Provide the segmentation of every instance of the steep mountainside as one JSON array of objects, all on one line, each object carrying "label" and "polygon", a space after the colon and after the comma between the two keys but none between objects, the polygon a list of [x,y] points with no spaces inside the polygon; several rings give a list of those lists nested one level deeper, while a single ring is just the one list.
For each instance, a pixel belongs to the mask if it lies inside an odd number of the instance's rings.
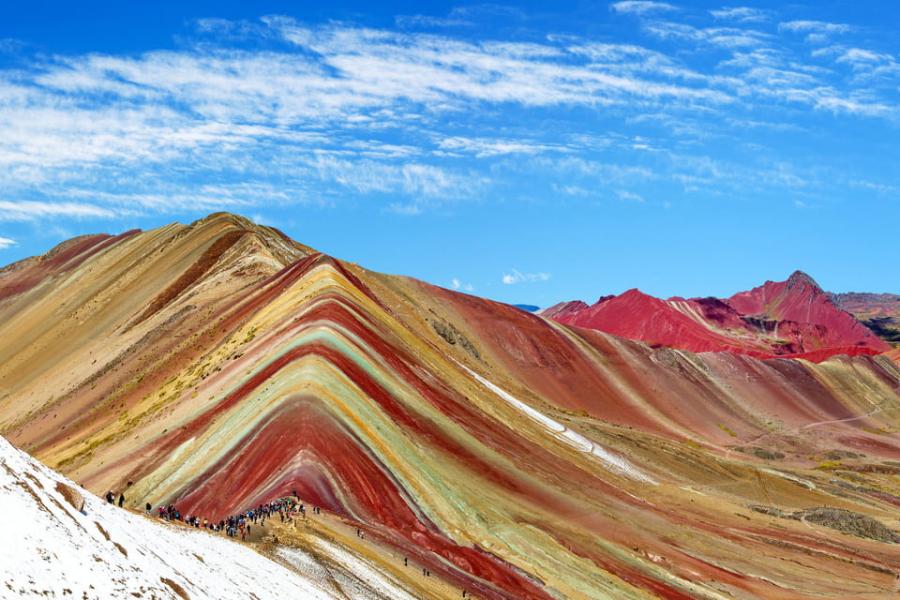
[{"label": "steep mountainside", "polygon": [[562,303],[541,311],[542,315],[562,323],[598,330],[658,346],[678,348],[694,352],[727,351],[763,358],[777,357],[797,357],[817,362],[838,354],[856,355],[881,353],[891,348],[851,315],[835,305],[829,296],[807,275],[798,271],[784,282],[768,282],[750,291],[737,294],[728,299],[705,298],[660,300],[634,289],[617,296],[602,297],[593,307],[579,301]]},{"label": "steep mountainside", "polygon": [[805,352],[835,348],[857,346],[885,352],[890,348],[858,322],[851,314],[836,307],[829,296],[807,275],[797,271],[785,282],[768,282],[747,292],[738,293],[728,299],[728,303],[738,311],[745,315],[770,319],[779,323],[790,322],[800,324],[799,336]]},{"label": "steep mountainside", "polygon": [[504,305],[405,278],[381,275],[313,251],[233,215],[216,214],[188,226],[176,225],[88,244],[62,261],[31,258],[0,274],[0,429],[12,442],[97,493],[131,482],[129,503],[174,503],[184,512],[217,518],[291,492],[354,525],[380,552],[371,557],[385,573],[437,582],[426,595],[459,598],[462,589],[481,598],[593,598],[862,597],[889,593],[900,570],[900,546],[891,542],[899,525],[900,367],[886,356],[837,356],[824,361],[764,360],[732,353],[690,354],[566,325]]},{"label": "steep mountainside", "polygon": [[[0,546],[0,584],[3,597],[67,597],[96,599],[125,598],[209,599],[218,600],[254,597],[262,600],[290,598],[325,599],[341,596],[361,600],[413,598],[394,582],[377,577],[362,559],[348,560],[320,545],[315,555],[296,547],[274,555],[272,560],[226,537],[179,524],[149,518],[110,505],[11,446],[0,436],[0,510],[11,517],[5,525],[6,542]],[[342,559],[356,569],[345,573],[334,562]],[[340,580],[351,580],[353,585],[338,585]]]},{"label": "steep mountainside", "polygon": [[900,294],[879,294],[850,292],[851,293],[830,294],[832,301],[842,309],[852,314],[881,338],[894,345],[900,345]]}]

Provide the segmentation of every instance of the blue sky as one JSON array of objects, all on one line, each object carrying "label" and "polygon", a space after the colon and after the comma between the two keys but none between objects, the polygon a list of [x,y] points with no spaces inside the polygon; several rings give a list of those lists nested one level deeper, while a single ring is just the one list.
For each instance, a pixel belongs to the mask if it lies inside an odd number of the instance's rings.
[{"label": "blue sky", "polygon": [[635,287],[656,295],[726,295],[803,268],[827,289],[899,292],[897,226],[900,221],[900,6],[893,2],[745,3],[643,1],[491,4],[333,1],[322,7],[289,2],[54,2],[5,3],[0,9],[0,265],[41,252],[75,234],[153,227],[226,209],[278,227],[299,241],[373,269],[405,274],[501,300],[548,305],[563,299],[589,299]]}]

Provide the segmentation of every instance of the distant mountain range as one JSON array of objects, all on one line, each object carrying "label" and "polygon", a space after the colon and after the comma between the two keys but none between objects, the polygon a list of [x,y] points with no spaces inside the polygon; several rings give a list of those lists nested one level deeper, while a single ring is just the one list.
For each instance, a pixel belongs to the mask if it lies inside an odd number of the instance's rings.
[{"label": "distant mountain range", "polygon": [[541,311],[541,315],[561,323],[602,331],[655,346],[665,346],[697,352],[724,351],[750,355],[761,358],[783,357],[802,358],[817,362],[838,354],[858,355],[883,353],[891,349],[889,342],[896,341],[900,303],[896,302],[897,296],[869,294],[828,294],[807,274],[797,270],[785,282],[768,281],[760,286],[724,299],[675,297],[663,300],[633,289],[616,296],[602,297],[593,305],[578,301],[557,304]]}]

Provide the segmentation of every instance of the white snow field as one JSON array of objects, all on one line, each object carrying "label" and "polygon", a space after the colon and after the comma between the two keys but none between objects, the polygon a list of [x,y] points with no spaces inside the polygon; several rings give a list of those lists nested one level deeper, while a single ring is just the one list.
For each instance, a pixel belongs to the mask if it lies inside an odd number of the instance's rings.
[{"label": "white snow field", "polygon": [[[70,598],[74,600],[123,598],[166,599],[307,599],[341,597],[372,598],[399,592],[392,586],[379,590],[357,585],[353,591],[335,588],[335,582],[312,563],[308,573],[300,569],[289,569],[239,543],[203,530],[174,525],[138,515],[108,504],[25,454],[0,437],[0,513],[4,519],[0,557],[0,598]],[[342,565],[351,575],[359,571],[363,581],[378,582],[367,565]]]}]

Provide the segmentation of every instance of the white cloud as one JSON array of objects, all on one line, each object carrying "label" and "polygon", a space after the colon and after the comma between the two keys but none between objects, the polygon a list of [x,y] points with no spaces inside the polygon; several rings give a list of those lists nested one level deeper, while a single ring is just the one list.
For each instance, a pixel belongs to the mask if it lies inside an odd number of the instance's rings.
[{"label": "white cloud", "polygon": [[463,282],[458,278],[453,277],[451,283],[452,289],[457,290],[468,292],[474,291],[474,287],[472,284]]},{"label": "white cloud", "polygon": [[822,93],[811,95],[817,108],[830,111],[836,114],[844,113],[869,117],[875,117],[891,115],[896,113],[896,108],[890,106],[882,103],[874,102],[863,99],[856,99],[833,96],[827,90]]},{"label": "white cloud", "polygon": [[765,45],[769,42],[770,34],[750,29],[729,27],[716,27],[700,28],[682,23],[666,22],[661,21],[645,24],[645,30],[663,39],[676,39],[693,41],[727,49],[757,48]]},{"label": "white cloud", "polygon": [[669,3],[646,0],[622,0],[611,4],[610,7],[615,12],[626,14],[633,14],[642,15],[650,13],[667,12],[676,10],[675,6]]},{"label": "white cloud", "polygon": [[416,28],[420,27],[427,28],[436,28],[465,27],[473,25],[472,21],[456,17],[438,17],[427,15],[400,15],[395,18],[395,22],[399,28]]},{"label": "white cloud", "polygon": [[900,63],[890,54],[877,52],[870,50],[858,48],[841,49],[835,61],[838,64],[848,65],[860,80],[873,79],[880,77],[895,81],[900,75]]},{"label": "white cloud", "polygon": [[543,282],[547,281],[551,278],[551,274],[546,272],[532,273],[522,273],[516,269],[512,269],[511,272],[504,273],[501,280],[504,285],[513,285],[521,283],[526,283]]},{"label": "white cloud", "polygon": [[853,27],[847,24],[835,23],[812,20],[795,20],[793,21],[779,23],[779,30],[797,33],[806,33],[806,42],[813,44],[821,44],[825,43],[834,35],[840,35],[849,33],[853,31]]},{"label": "white cloud", "polygon": [[853,28],[847,24],[834,23],[811,20],[795,20],[793,21],[779,23],[779,29],[798,33],[809,32],[840,33],[849,33]]},{"label": "white cloud", "polygon": [[873,182],[865,180],[853,180],[849,182],[851,186],[869,190],[882,194],[896,194],[900,190],[896,186],[877,182]]},{"label": "white cloud", "polygon": [[566,184],[562,185],[553,183],[552,188],[555,192],[576,197],[587,197],[595,195],[593,192],[581,186]]},{"label": "white cloud", "polygon": [[[0,69],[0,178],[7,198],[37,198],[41,201],[0,208],[2,221],[52,217],[110,218],[125,214],[227,208],[253,213],[261,204],[334,203],[348,195],[391,195],[388,211],[414,215],[459,199],[473,199],[524,163],[582,177],[549,184],[559,193],[578,196],[595,189],[627,188],[643,177],[660,179],[649,158],[635,158],[631,165],[600,153],[665,153],[667,143],[696,144],[715,136],[742,134],[741,122],[771,123],[773,131],[795,121],[798,111],[819,111],[826,119],[849,115],[897,119],[896,60],[880,50],[831,45],[815,51],[813,58],[829,57],[835,64],[813,61],[782,36],[739,24],[755,22],[765,12],[747,7],[725,7],[680,23],[665,21],[680,14],[672,3],[630,1],[611,4],[615,12],[654,16],[641,21],[644,32],[668,41],[658,49],[568,36],[549,36],[536,43],[359,27],[337,22],[312,26],[279,16],[252,22],[205,20],[196,27],[214,40],[126,56],[91,54],[58,57],[35,55],[15,71]],[[778,25],[782,32],[828,36],[851,32],[851,26],[818,21],[791,21]],[[448,20],[517,16],[499,9],[473,8],[450,11]],[[609,131],[598,141],[580,141],[568,130],[578,120]],[[636,140],[632,132],[638,124],[665,130],[669,140]],[[682,173],[692,187],[709,174]],[[726,55],[718,62],[707,59],[712,52]],[[470,158],[493,158],[486,166]],[[237,37],[253,43],[229,45]]]},{"label": "white cloud", "polygon": [[646,200],[639,194],[625,190],[620,190],[615,193],[619,199],[624,201],[642,203]]},{"label": "white cloud", "polygon": [[5,237],[0,237],[0,250],[8,248],[12,246],[17,245],[17,242],[13,239]]},{"label": "white cloud", "polygon": [[312,165],[322,180],[333,182],[366,194],[373,193],[390,193],[401,192],[411,196],[437,198],[455,197],[460,198],[469,197],[486,181],[477,175],[455,172],[439,166],[417,163],[395,164],[365,159],[361,160],[349,160],[320,152],[313,160]]},{"label": "white cloud", "polygon": [[868,50],[857,48],[851,48],[842,53],[836,60],[836,62],[843,62],[852,64],[863,63],[876,63],[891,59],[891,55],[876,53]]},{"label": "white cloud", "polygon": [[70,202],[18,201],[0,201],[0,221],[27,221],[50,217],[97,218],[111,218],[117,215],[115,211],[107,208],[89,204]]},{"label": "white cloud", "polygon": [[742,6],[740,7],[724,7],[720,9],[708,11],[716,20],[729,20],[743,23],[750,22],[762,22],[768,20],[771,14],[770,11],[756,8]]},{"label": "white cloud", "polygon": [[[673,84],[666,78],[691,78],[686,69],[648,67],[648,61],[664,62],[664,57],[645,52],[643,71],[655,78],[638,77],[627,69],[598,68],[584,63],[582,50],[570,50],[552,44],[480,42],[464,42],[441,36],[398,33],[342,26],[303,27],[290,19],[266,19],[266,35],[281,37],[310,52],[230,50],[203,46],[180,51],[150,52],[133,57],[99,55],[76,56],[35,65],[32,74],[0,75],[0,167],[40,169],[42,173],[88,163],[94,169],[113,164],[132,172],[128,165],[163,165],[191,157],[191,168],[218,168],[230,160],[246,169],[247,151],[332,147],[353,150],[359,156],[388,159],[417,152],[414,148],[375,142],[361,148],[357,129],[416,127],[436,113],[467,110],[480,103],[513,103],[524,107],[578,105],[591,109],[616,104],[626,106],[635,98],[645,103],[681,103],[716,105],[733,101],[723,90]],[[488,140],[460,136],[447,142],[484,155],[529,153],[553,148],[527,140]],[[338,135],[322,135],[324,126]]]},{"label": "white cloud", "polygon": [[451,137],[441,140],[438,145],[438,149],[445,151],[470,153],[480,158],[511,154],[539,154],[545,152],[565,152],[568,148],[555,144],[542,144],[527,139],[513,140],[456,137]]}]

